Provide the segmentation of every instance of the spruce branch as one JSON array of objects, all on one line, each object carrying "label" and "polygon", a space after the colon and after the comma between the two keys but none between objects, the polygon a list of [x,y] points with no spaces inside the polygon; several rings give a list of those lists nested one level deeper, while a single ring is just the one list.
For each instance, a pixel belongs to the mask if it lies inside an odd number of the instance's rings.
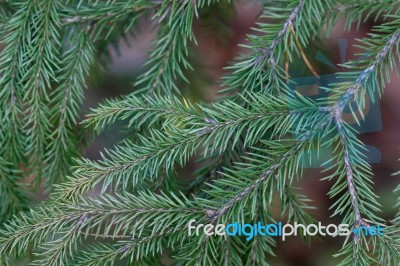
[{"label": "spruce branch", "polygon": [[[377,222],[380,220],[371,212],[379,210],[379,206],[376,202],[376,197],[366,182],[358,181],[355,180],[355,173],[357,173],[357,179],[364,178],[369,178],[373,175],[369,172],[369,165],[362,160],[363,156],[359,148],[365,149],[362,144],[357,144],[355,137],[343,120],[342,116],[344,108],[354,101],[358,104],[360,111],[362,108],[363,101],[356,97],[362,97],[366,94],[373,95],[379,90],[379,81],[375,80],[377,73],[382,70],[382,64],[388,60],[393,60],[390,55],[393,48],[398,48],[400,37],[400,33],[397,28],[392,25],[397,25],[398,21],[394,21],[380,26],[381,30],[389,31],[391,35],[386,35],[382,41],[382,35],[372,35],[378,41],[374,42],[368,41],[369,46],[366,49],[374,51],[369,59],[365,60],[368,64],[362,70],[358,72],[354,82],[349,84],[346,91],[339,98],[338,102],[329,108],[336,125],[338,131],[340,143],[342,147],[341,157],[344,174],[346,179],[353,215],[345,214],[345,221],[353,220],[353,227],[358,228],[361,226],[369,226],[362,216],[362,213],[367,216],[368,221]],[[359,236],[354,234],[353,238],[354,242],[354,246],[352,250],[352,263],[368,263],[364,259],[359,252],[362,244]],[[340,200],[335,203],[336,210],[335,214],[339,212],[343,212],[346,205],[342,196]],[[367,210],[366,206],[361,206],[360,196],[364,202],[369,201],[368,207],[373,211]],[[336,185],[332,187],[332,194],[337,194],[340,189]],[[351,248],[343,248],[349,253]],[[354,158],[360,158],[355,161]],[[384,74],[380,74],[382,78]],[[359,186],[363,187],[357,188]]]},{"label": "spruce branch", "polygon": [[292,11],[287,19],[284,23],[283,26],[277,34],[276,36],[267,48],[260,48],[260,55],[258,55],[254,61],[254,64],[259,64],[263,62],[267,59],[273,64],[275,59],[274,58],[275,51],[284,38],[289,32],[292,26],[299,15],[300,11],[302,10],[306,0],[299,0],[297,4]]},{"label": "spruce branch", "polygon": [[[257,31],[263,35],[248,35],[250,45],[245,46],[251,49],[252,53],[246,57],[240,58],[235,65],[228,67],[228,69],[232,70],[232,74],[224,78],[224,83],[227,89],[223,91],[231,91],[241,87],[246,90],[266,93],[274,95],[278,95],[286,93],[289,89],[286,83],[287,78],[287,74],[284,70],[281,63],[282,57],[289,51],[300,56],[300,52],[297,48],[299,43],[301,46],[305,47],[313,36],[321,26],[324,15],[332,6],[332,1],[315,1],[301,0],[295,1],[289,0],[285,2],[284,7],[275,7],[270,9],[266,5],[263,17],[275,21],[281,21],[278,28],[275,23],[259,23]],[[291,54],[289,61],[293,59]]]},{"label": "spruce branch", "polygon": [[[287,151],[279,156],[277,156],[277,159],[273,160],[267,169],[262,172],[259,177],[250,183],[243,189],[233,195],[230,199],[226,201],[223,205],[217,212],[213,214],[211,218],[211,222],[214,223],[228,212],[234,205],[243,200],[250,195],[257,189],[268,179],[272,178],[280,168],[284,166],[288,161],[292,160],[296,161],[301,159],[301,152],[308,147],[311,136],[312,137],[319,134],[329,127],[330,121],[329,117],[327,115],[318,125],[314,130],[310,131],[305,134],[304,139],[298,142],[294,145]],[[283,178],[284,181],[287,178],[292,178],[294,175],[293,170],[284,173],[289,175]],[[299,172],[298,175],[302,175]],[[220,182],[224,182],[222,179]]]},{"label": "spruce branch", "polygon": [[[375,93],[377,81],[373,81],[372,86],[368,81],[374,78],[376,74],[375,73],[381,69],[381,65],[388,59],[392,49],[396,46],[398,48],[400,37],[400,32],[395,28],[391,28],[395,30],[392,34],[385,38],[385,42],[379,43],[376,52],[374,52],[372,59],[367,60],[369,63],[362,71],[358,72],[358,75],[354,82],[350,84],[347,90],[339,99],[336,104],[329,108],[334,119],[340,136],[340,141],[344,150],[343,160],[346,173],[346,177],[351,200],[352,207],[355,215],[355,226],[358,227],[363,223],[360,212],[357,194],[353,177],[353,169],[352,167],[348,141],[349,135],[345,128],[345,123],[342,118],[344,108],[353,101],[358,93],[362,95],[367,93],[371,95]],[[375,39],[381,37],[380,35],[375,35]],[[391,26],[394,24],[392,23],[387,24]]]},{"label": "spruce branch", "polygon": [[172,2],[165,0],[153,19],[158,19],[160,24],[159,35],[154,44],[154,48],[150,55],[149,60],[146,64],[151,68],[141,75],[136,82],[135,86],[140,87],[145,91],[151,95],[158,94],[163,94],[180,93],[176,83],[177,78],[188,82],[183,72],[188,69],[193,70],[188,60],[189,53],[188,42],[195,41],[192,29],[193,18],[198,6],[195,1]]},{"label": "spruce branch", "polygon": [[[170,112],[159,112],[159,106],[165,105],[165,101],[160,103],[150,102],[156,109],[156,116],[172,115],[173,119],[166,122],[162,131],[152,130],[148,138],[140,137],[141,145],[128,141],[111,151],[107,151],[102,160],[97,162],[84,159],[77,162],[79,166],[69,181],[57,188],[56,194],[62,198],[70,198],[88,191],[100,182],[104,182],[102,186],[103,193],[112,183],[116,186],[121,183],[125,189],[129,180],[134,180],[133,185],[140,183],[147,178],[153,179],[157,177],[158,166],[163,165],[167,175],[177,161],[181,166],[193,155],[199,147],[203,147],[205,155],[214,151],[221,153],[230,148],[228,140],[233,139],[233,145],[237,142],[242,132],[246,131],[247,135],[244,141],[245,146],[255,144],[267,130],[279,125],[280,131],[275,130],[271,132],[271,136],[281,136],[290,130],[293,120],[302,119],[302,115],[315,112],[319,107],[311,101],[301,98],[288,102],[260,95],[250,95],[244,100],[249,102],[250,109],[244,108],[229,100],[215,105],[211,108],[198,106],[201,111],[196,111],[196,107],[179,108],[173,107]],[[180,122],[184,129],[177,129],[167,125],[174,123],[181,118],[183,112],[187,116]],[[139,112],[134,116],[143,114],[142,107],[132,109]],[[308,118],[317,121],[321,116],[312,116]],[[172,99],[172,104],[176,105],[177,101]],[[141,102],[133,98],[137,104]],[[289,106],[297,109],[289,110]],[[128,108],[129,114],[133,113]],[[178,117],[173,116],[178,113]],[[268,102],[269,106],[264,104]],[[110,119],[108,115],[106,119]]]},{"label": "spruce branch", "polygon": [[0,112],[1,131],[0,150],[0,172],[2,176],[0,186],[2,191],[1,196],[3,204],[0,211],[2,219],[6,219],[13,215],[18,211],[25,209],[27,205],[27,201],[25,189],[19,184],[22,180],[22,172],[19,165],[24,161],[23,157],[25,144],[26,139],[23,132],[23,124],[21,119],[22,113],[22,101],[24,89],[22,85],[23,72],[18,64],[25,58],[24,53],[24,45],[27,40],[26,34],[29,29],[29,17],[33,9],[32,2],[29,1],[21,5],[21,9],[1,28],[1,34],[4,35],[4,42],[5,46],[0,55]]},{"label": "spruce branch", "polygon": [[59,232],[63,236],[61,236],[55,240],[48,242],[38,248],[45,250],[43,253],[37,254],[37,258],[32,262],[32,265],[43,266],[49,266],[63,264],[63,261],[67,260],[69,254],[73,253],[76,249],[78,243],[76,243],[79,238],[77,238],[79,227],[82,225],[78,223],[73,225],[65,231]]},{"label": "spruce branch", "polygon": [[53,116],[50,118],[54,128],[53,133],[49,137],[47,152],[47,165],[46,170],[47,183],[50,184],[64,179],[67,175],[72,164],[71,158],[76,157],[78,148],[78,139],[73,135],[77,134],[75,129],[79,115],[78,111],[82,104],[83,100],[83,90],[85,86],[85,78],[94,60],[94,48],[85,31],[85,29],[77,34],[77,44],[67,50],[63,59],[63,67],[60,74],[60,85],[52,92],[50,105]]},{"label": "spruce branch", "polygon": [[[381,39],[383,35],[374,35],[376,40],[382,42],[374,47],[373,46],[365,47],[366,50],[373,53],[370,57],[373,60],[367,61],[369,63],[362,71],[358,72],[355,80],[348,88],[335,105],[331,109],[334,116],[338,113],[338,117],[342,113],[344,108],[351,102],[352,102],[355,96],[359,92],[363,94],[358,98],[362,98],[367,93],[373,100],[376,93],[380,87],[378,82],[377,75],[380,75],[383,83],[385,81],[383,73],[376,74],[382,70],[383,70],[382,66],[385,61],[389,60],[391,66],[395,68],[395,64],[391,55],[393,48],[399,49],[400,31],[396,29],[399,22],[398,19],[397,21],[389,23],[377,28],[377,30],[387,28],[383,26],[390,26],[389,30],[393,30],[389,36],[385,35],[384,41]],[[347,66],[350,68],[358,67],[349,65]],[[379,51],[377,52],[373,52],[371,51]],[[347,75],[344,72],[343,75]]]},{"label": "spruce branch", "polygon": [[339,132],[340,136],[340,141],[344,148],[344,155],[343,157],[347,183],[350,196],[351,200],[351,203],[355,217],[355,221],[354,223],[355,227],[359,227],[362,223],[361,213],[360,212],[358,200],[358,194],[355,187],[353,176],[353,171],[352,167],[351,162],[347,140],[347,135],[343,127],[342,111],[335,111],[334,116],[335,122]]},{"label": "spruce branch", "polygon": [[62,20],[63,25],[67,25],[79,23],[80,24],[90,22],[100,22],[104,23],[109,22],[113,22],[119,18],[125,16],[136,13],[143,10],[152,9],[156,8],[156,3],[152,3],[151,1],[145,1],[142,0],[138,1],[117,1],[112,4],[100,3],[96,3],[91,5],[85,6],[81,6],[76,9],[67,8],[63,11],[64,15]]},{"label": "spruce branch", "polygon": [[[301,172],[295,172],[300,169],[293,169],[288,163],[294,161],[294,165],[300,165],[299,161],[303,159],[301,157],[303,150],[312,149],[312,145],[309,140],[326,132],[330,127],[331,120],[329,116],[325,114],[325,119],[320,120],[320,123],[313,130],[305,132],[300,141],[288,148],[283,152],[281,146],[277,145],[274,158],[269,160],[266,169],[261,171],[256,179],[251,181],[246,177],[256,175],[260,168],[260,166],[255,167],[250,164],[249,169],[245,169],[240,172],[234,172],[235,175],[225,174],[225,179],[218,180],[208,193],[214,198],[224,197],[223,204],[215,210],[210,210],[207,216],[209,223],[214,224],[218,221],[225,221],[232,216],[238,220],[242,219],[241,213],[244,213],[243,204],[238,204],[249,201],[250,196],[253,199],[249,206],[255,206],[258,199],[256,190],[265,191],[261,187],[265,186],[270,188],[277,189],[280,195],[285,194],[285,190],[286,179],[292,180],[294,176],[301,176]],[[207,249],[213,244],[211,236],[204,236],[201,243],[200,248],[192,262],[196,265],[207,265]],[[267,206],[271,203],[272,198],[266,199],[265,205]],[[212,203],[208,201],[205,201],[208,206]],[[255,216],[254,208],[251,215]],[[253,161],[261,162],[258,158]],[[231,216],[226,214],[231,213]],[[260,156],[260,158],[266,159]]]},{"label": "spruce branch", "polygon": [[34,180],[38,182],[43,174],[44,165],[46,158],[45,149],[47,141],[46,138],[50,133],[50,123],[47,115],[49,112],[47,104],[49,100],[48,95],[48,90],[53,82],[57,81],[56,74],[59,68],[59,63],[57,55],[57,51],[60,46],[59,38],[60,30],[60,19],[57,10],[60,4],[56,1],[40,1],[32,0],[28,4],[32,5],[32,14],[29,14],[28,27],[28,33],[32,36],[32,40],[25,44],[30,46],[21,48],[26,52],[21,56],[25,59],[24,66],[24,77],[22,81],[26,92],[24,99],[28,105],[26,112],[25,131],[27,135],[27,154],[31,159],[29,163],[34,173],[38,178]]},{"label": "spruce branch", "polygon": [[376,0],[372,1],[354,0],[349,1],[347,0],[338,1],[337,5],[328,12],[326,18],[327,23],[328,27],[328,33],[330,33],[334,24],[335,26],[341,18],[345,18],[345,29],[350,30],[355,23],[358,30],[362,24],[371,19],[373,19],[375,23],[379,19],[387,20],[388,19],[387,15],[394,15],[398,14],[399,8],[398,1],[392,0]]},{"label": "spruce branch", "polygon": [[[129,233],[139,238],[146,232],[146,228],[151,224],[161,229],[160,233],[168,232],[169,228],[179,228],[185,226],[192,217],[201,219],[206,211],[203,207],[194,201],[190,201],[182,196],[179,198],[174,195],[144,193],[140,192],[138,196],[127,194],[115,197],[107,196],[101,200],[81,198],[80,203],[72,205],[67,202],[43,205],[30,213],[12,221],[1,230],[0,247],[0,255],[5,256],[9,254],[13,256],[26,252],[29,244],[36,246],[47,238],[47,234],[51,232],[59,232],[63,230],[66,234],[60,239],[53,243],[46,244],[49,256],[44,256],[44,261],[49,262],[53,259],[61,260],[70,254],[71,249],[79,238],[81,232],[87,234],[94,231],[100,237],[111,233],[116,235]],[[126,223],[124,217],[131,214],[131,223]],[[99,229],[103,228],[103,234],[100,233]],[[181,220],[175,219],[178,214]],[[18,228],[13,227],[18,224]]]},{"label": "spruce branch", "polygon": [[154,9],[158,8],[160,4],[154,4],[146,0],[142,0],[138,1],[116,1],[112,4],[95,2],[96,3],[88,3],[88,5],[80,5],[77,7],[70,8],[68,7],[62,10],[62,22],[64,27],[69,27],[77,25],[89,25],[92,40],[100,43],[106,47],[110,41],[118,41],[113,38],[119,37],[117,39],[124,37],[127,33],[131,32],[139,18],[140,18],[149,13]]},{"label": "spruce branch", "polygon": [[99,133],[108,125],[113,123],[117,120],[128,120],[129,124],[129,127],[139,128],[144,124],[151,126],[158,121],[168,118],[186,121],[193,119],[198,120],[205,120],[204,115],[199,107],[183,99],[183,105],[180,98],[173,96],[162,97],[155,95],[153,97],[143,96],[138,96],[134,94],[121,99],[115,99],[107,101],[91,111],[83,122],[84,125],[92,131]]},{"label": "spruce branch", "polygon": [[1,54],[0,66],[1,66],[0,84],[2,88],[0,92],[1,106],[1,121],[3,125],[4,132],[8,131],[10,134],[4,134],[4,138],[1,147],[1,153],[5,159],[15,163],[21,163],[24,152],[23,147],[24,139],[22,131],[23,124],[19,118],[22,113],[22,108],[21,103],[23,90],[21,76],[23,75],[21,69],[17,67],[23,56],[23,44],[26,40],[26,34],[28,27],[29,12],[25,11],[26,7],[29,11],[32,7],[28,3],[20,7],[22,8],[10,20],[1,31],[5,38],[5,47]]},{"label": "spruce branch", "polygon": [[[98,266],[112,264],[124,257],[129,257],[129,261],[132,263],[139,261],[145,256],[153,256],[157,253],[161,253],[162,249],[162,244],[160,240],[169,237],[170,237],[180,230],[174,229],[136,239],[132,236],[130,240],[120,241],[113,245],[96,245],[95,247],[91,247],[89,251],[85,252],[84,255],[76,260],[78,265]],[[172,238],[172,241],[169,241],[168,246],[171,246],[180,240],[181,236],[177,235],[177,237]],[[185,228],[177,228],[181,230]]]},{"label": "spruce branch", "polygon": [[[103,194],[109,186],[119,186],[122,182],[122,187],[125,188],[131,179],[134,186],[143,182],[144,179],[156,179],[158,171],[154,167],[164,163],[167,170],[172,170],[175,160],[179,160],[183,165],[194,152],[198,145],[196,141],[199,137],[193,133],[191,137],[181,141],[177,138],[173,139],[164,137],[160,132],[153,131],[153,138],[145,140],[143,138],[143,146],[139,146],[132,142],[125,142],[125,144],[117,147],[112,151],[108,151],[106,156],[103,155],[103,160],[96,162],[85,159],[76,162],[79,166],[68,181],[57,188],[55,194],[58,197],[69,199],[82,194],[88,191],[98,184],[103,181],[102,188]],[[181,139],[188,136],[182,133]]]}]

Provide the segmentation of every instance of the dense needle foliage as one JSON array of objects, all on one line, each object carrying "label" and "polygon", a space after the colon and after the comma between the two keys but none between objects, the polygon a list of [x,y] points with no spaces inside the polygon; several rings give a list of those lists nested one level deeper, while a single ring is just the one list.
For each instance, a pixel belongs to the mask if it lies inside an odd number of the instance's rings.
[{"label": "dense needle foliage", "polygon": [[[259,222],[274,222],[272,202],[280,201],[280,214],[287,222],[316,223],[309,213],[310,203],[292,184],[301,177],[307,161],[320,161],[317,151],[325,147],[332,147],[334,154],[325,163],[325,178],[333,183],[328,196],[335,199],[330,212],[353,227],[380,225],[385,228],[385,236],[350,236],[336,254],[341,265],[398,265],[400,261],[399,217],[389,222],[379,217],[381,208],[374,191],[371,168],[365,157],[366,146],[357,138],[357,131],[343,119],[343,111],[350,106],[355,114],[364,108],[366,96],[381,95],[392,70],[398,71],[400,32],[400,17],[395,0],[299,0],[259,1],[264,6],[253,36],[248,34],[247,53],[237,58],[227,69],[219,99],[214,104],[194,103],[182,96],[190,81],[187,74],[194,70],[191,58],[193,46],[197,45],[193,22],[212,19],[208,13],[217,8],[223,12],[235,3],[228,0],[115,0],[105,1],[14,0],[0,2],[0,38],[3,48],[0,57],[0,223],[0,263],[7,265],[28,254],[32,265],[103,265],[125,263],[144,265],[159,265],[167,256],[174,265],[265,265],[274,254],[275,238],[256,236],[250,241],[237,237],[188,236],[187,223],[194,218],[197,223]],[[349,62],[344,65],[349,71],[338,73],[337,82],[328,88],[331,97],[313,100],[290,90],[286,67],[296,60],[307,60],[302,49],[322,34],[328,34],[340,18],[346,18],[346,29],[374,18],[384,22],[373,28],[371,33],[358,43],[366,53],[361,60]],[[81,113],[88,76],[108,48],[135,30],[140,19],[150,20],[158,31],[144,72],[133,85],[132,94],[106,101],[94,109],[82,120]],[[81,156],[82,148],[92,135],[97,135],[118,120],[128,121],[128,130],[136,133],[102,155],[102,159],[94,161]],[[177,166],[182,167],[195,157],[201,166],[190,183],[182,183],[177,178]],[[49,193],[49,198],[37,206],[30,206],[30,193],[43,185]],[[95,196],[87,193],[99,188],[100,192]],[[361,121],[365,117],[354,115],[355,120]]]}]

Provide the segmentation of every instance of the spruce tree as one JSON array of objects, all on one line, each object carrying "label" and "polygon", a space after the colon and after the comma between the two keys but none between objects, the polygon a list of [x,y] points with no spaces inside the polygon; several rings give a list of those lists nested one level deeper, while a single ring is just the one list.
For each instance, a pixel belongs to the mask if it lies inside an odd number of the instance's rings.
[{"label": "spruce tree", "polygon": [[[0,264],[12,265],[16,259],[28,256],[31,265],[163,265],[167,256],[173,265],[268,265],[277,240],[270,236],[256,236],[249,241],[244,237],[221,237],[188,234],[188,224],[193,220],[198,224],[212,224],[276,222],[273,203],[279,202],[279,213],[286,223],[317,224],[310,213],[311,203],[295,186],[309,163],[320,162],[319,150],[331,146],[334,154],[322,163],[324,178],[333,184],[327,196],[335,199],[330,213],[355,229],[379,225],[386,234],[373,236],[350,234],[335,255],[340,265],[398,265],[400,261],[399,216],[389,222],[380,217],[381,206],[374,191],[373,173],[365,155],[366,146],[358,137],[358,131],[343,118],[344,110],[350,107],[356,121],[361,122],[366,118],[355,115],[362,112],[368,95],[373,103],[380,100],[373,95],[381,95],[392,71],[398,72],[400,32],[400,20],[397,0],[299,0],[259,1],[263,9],[253,33],[247,36],[246,54],[238,56],[221,79],[222,87],[218,98],[214,103],[194,102],[183,96],[195,68],[191,56],[197,44],[193,23],[210,20],[214,9],[224,11],[234,5],[233,1],[213,0],[23,0],[0,1],[0,38],[3,48],[0,61]],[[331,95],[327,98],[312,99],[291,90],[287,67],[302,59],[314,74],[318,76],[302,50],[323,35],[329,34],[340,18],[344,18],[346,30],[369,19],[380,21],[358,45],[365,53],[361,60],[346,62],[344,72],[338,72],[335,84],[323,89]],[[144,71],[133,85],[131,94],[104,101],[82,119],[81,115],[88,78],[108,46],[113,45],[136,29],[140,20],[150,21],[158,30]],[[91,160],[82,155],[85,144],[119,120],[127,122],[129,132],[135,133],[102,154],[100,160]],[[177,167],[183,167],[195,157],[199,162],[194,179],[189,183],[178,178]],[[35,206],[30,205],[32,194],[42,187],[49,192],[48,199]],[[96,196],[88,193],[98,187],[102,188]],[[27,185],[28,176],[33,182]]]}]

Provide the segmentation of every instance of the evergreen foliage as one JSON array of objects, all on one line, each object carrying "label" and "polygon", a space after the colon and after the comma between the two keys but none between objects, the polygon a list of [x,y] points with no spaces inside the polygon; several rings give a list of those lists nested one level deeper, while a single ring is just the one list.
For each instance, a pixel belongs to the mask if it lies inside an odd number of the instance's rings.
[{"label": "evergreen foliage", "polygon": [[[399,215],[391,223],[380,217],[381,206],[374,191],[373,174],[365,156],[366,146],[358,139],[356,130],[344,121],[343,112],[348,106],[358,123],[364,119],[356,114],[365,107],[366,94],[375,102],[374,95],[381,95],[393,69],[398,74],[400,31],[400,19],[395,1],[377,0],[366,3],[360,0],[299,0],[261,1],[264,7],[255,34],[248,35],[247,54],[239,57],[228,67],[229,73],[223,77],[223,88],[220,99],[214,103],[195,103],[182,96],[190,80],[187,73],[194,70],[189,56],[197,43],[192,24],[221,5],[234,5],[230,1],[204,0],[120,0],[98,1],[25,0],[27,1],[0,1],[0,39],[4,47],[0,56],[0,226],[0,264],[8,265],[29,253],[33,265],[117,265],[121,262],[142,265],[159,265],[167,255],[177,265],[267,265],[276,245],[275,238],[257,236],[249,241],[239,237],[188,236],[187,223],[195,218],[197,223],[259,222],[274,222],[273,203],[279,202],[280,214],[286,221],[308,224],[316,222],[310,213],[311,203],[295,186],[295,181],[301,178],[306,165],[320,160],[318,151],[325,147],[333,147],[333,156],[325,162],[324,179],[333,181],[328,196],[334,199],[331,213],[356,229],[362,226],[379,225],[385,228],[385,236],[351,235],[336,254],[341,265],[398,265],[400,261]],[[338,73],[337,82],[329,88],[330,98],[313,100],[291,91],[285,66],[304,56],[302,50],[324,31],[329,32],[341,16],[346,16],[346,28],[370,18],[384,20],[367,37],[359,41],[359,47],[366,53],[362,60],[348,62],[343,66],[350,71]],[[135,29],[140,17],[153,22],[158,32],[144,72],[134,84],[135,91],[128,95],[106,101],[95,108],[82,120],[81,112],[88,76],[109,45],[113,45]],[[88,136],[99,134],[118,120],[127,121],[129,130],[139,133],[103,153],[100,160],[91,160],[81,156],[81,148]],[[183,184],[176,178],[177,167],[184,167],[191,158],[198,158],[200,165],[191,184]],[[37,206],[29,206],[31,187],[26,184],[28,176],[36,189],[43,184],[50,193],[49,198]],[[93,197],[89,193],[99,187],[101,192]]]}]

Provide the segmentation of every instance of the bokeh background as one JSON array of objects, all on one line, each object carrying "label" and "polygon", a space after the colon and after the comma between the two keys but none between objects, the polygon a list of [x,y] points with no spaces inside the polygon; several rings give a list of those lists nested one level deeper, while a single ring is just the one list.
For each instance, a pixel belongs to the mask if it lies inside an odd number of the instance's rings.
[{"label": "bokeh background", "polygon": [[[238,54],[246,54],[247,50],[238,45],[246,43],[246,33],[256,34],[251,28],[255,26],[261,11],[261,5],[252,0],[236,2],[234,8],[219,7],[230,12],[224,14],[214,7],[201,22],[197,21],[194,27],[198,46],[193,45],[191,59],[195,66],[195,70],[187,74],[192,84],[184,84],[184,95],[194,101],[202,101],[211,102],[215,101],[221,88],[221,75],[228,73],[225,69]],[[91,86],[86,92],[84,113],[88,113],[91,108],[95,107],[105,99],[128,94],[134,91],[132,84],[139,74],[145,70],[144,64],[152,47],[152,41],[158,30],[146,19],[142,19],[137,30],[130,36],[119,42],[118,48],[114,46],[108,48],[110,60],[104,60],[104,64],[99,66],[89,81]],[[360,137],[364,143],[378,148],[378,162],[372,164],[374,175],[375,191],[379,196],[383,207],[381,216],[388,220],[392,219],[398,208],[394,207],[397,195],[392,191],[400,182],[400,177],[391,175],[400,169],[400,164],[397,160],[400,156],[400,97],[399,78],[392,72],[391,82],[387,85],[382,99],[379,104],[382,127],[378,131],[361,133]],[[358,31],[354,26],[351,31],[344,31],[344,19],[341,19],[335,27],[330,37],[326,38],[323,34],[303,50],[319,75],[327,75],[344,70],[340,65],[345,60],[355,59],[360,51],[353,47],[357,39],[366,35],[374,24],[378,24],[382,21],[367,21],[361,24]],[[277,242],[276,257],[271,259],[271,265],[336,265],[337,261],[331,256],[340,249],[343,239],[329,238],[313,242],[310,246],[297,237],[290,237],[286,242]],[[326,196],[332,183],[321,180],[320,168],[308,169],[297,185],[303,194],[309,196],[317,209],[312,212],[315,218],[324,223],[340,223],[339,218],[331,218],[329,208],[333,201]],[[86,151],[86,156],[92,159],[97,159],[101,150],[111,147],[123,139],[126,134],[123,123],[116,123],[89,145]],[[290,78],[314,77],[301,59],[300,59],[289,66]],[[190,178],[196,165],[194,158],[182,172],[183,178]],[[213,27],[213,25],[223,25],[223,27]],[[343,46],[343,39],[348,44]],[[321,61],[321,53],[325,59]]]}]

